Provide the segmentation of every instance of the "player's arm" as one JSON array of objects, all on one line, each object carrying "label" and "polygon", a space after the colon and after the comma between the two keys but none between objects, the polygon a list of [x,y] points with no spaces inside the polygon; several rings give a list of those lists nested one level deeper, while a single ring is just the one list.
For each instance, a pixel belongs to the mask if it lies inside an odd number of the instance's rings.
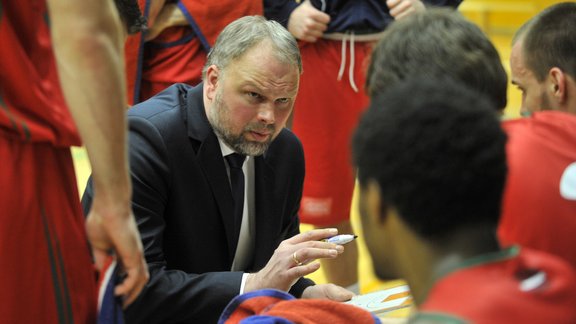
[{"label": "player's arm", "polygon": [[87,233],[93,247],[97,265],[108,250],[114,250],[124,266],[127,276],[123,283],[116,287],[116,293],[124,295],[126,303],[133,301],[148,279],[148,274],[142,251],[142,246],[131,209],[131,187],[126,149],[127,143],[125,110],[126,102],[122,48],[123,48],[123,35],[118,15],[111,0],[48,0],[52,37],[61,84],[67,102],[88,153],[92,169],[95,197],[87,222]]}]

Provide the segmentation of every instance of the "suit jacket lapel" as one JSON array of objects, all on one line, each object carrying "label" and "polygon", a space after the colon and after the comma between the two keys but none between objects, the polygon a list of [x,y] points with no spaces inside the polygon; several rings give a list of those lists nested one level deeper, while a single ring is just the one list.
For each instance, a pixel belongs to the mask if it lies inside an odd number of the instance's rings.
[{"label": "suit jacket lapel", "polygon": [[234,221],[233,198],[227,174],[218,140],[211,127],[206,116],[203,103],[203,88],[201,84],[189,91],[187,101],[187,117],[188,137],[201,143],[197,152],[198,161],[205,174],[217,204],[225,231],[228,243],[229,261],[232,264],[237,244],[235,237]]}]

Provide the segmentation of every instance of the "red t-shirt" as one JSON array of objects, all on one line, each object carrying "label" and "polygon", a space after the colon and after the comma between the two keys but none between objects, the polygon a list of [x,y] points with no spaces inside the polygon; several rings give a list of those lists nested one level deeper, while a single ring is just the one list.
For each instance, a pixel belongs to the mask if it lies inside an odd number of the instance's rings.
[{"label": "red t-shirt", "polygon": [[0,9],[0,43],[3,47],[0,51],[0,136],[32,142],[39,142],[50,143],[56,146],[63,146],[80,145],[80,140],[73,121],[65,103],[59,83],[51,42],[49,28],[49,20],[45,0],[31,0],[24,3],[17,1],[2,1]]},{"label": "red t-shirt", "polygon": [[510,248],[496,253],[482,255],[465,261],[457,268],[438,280],[432,288],[415,319],[429,319],[433,320],[452,319],[448,322],[468,321],[475,323],[576,323],[576,273],[566,262],[555,256],[538,251],[515,247]]},{"label": "red t-shirt", "polygon": [[503,126],[508,135],[507,154],[509,170],[503,203],[503,211],[498,232],[499,238],[503,245],[517,244],[555,254],[569,261],[576,269],[576,115],[555,111],[536,112],[532,117],[504,122]]}]

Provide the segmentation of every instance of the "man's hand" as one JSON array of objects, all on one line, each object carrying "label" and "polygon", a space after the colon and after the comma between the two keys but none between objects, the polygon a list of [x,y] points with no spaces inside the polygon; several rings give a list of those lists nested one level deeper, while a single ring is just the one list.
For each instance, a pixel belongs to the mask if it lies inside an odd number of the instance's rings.
[{"label": "man's hand", "polygon": [[425,7],[423,3],[419,0],[387,0],[386,3],[390,11],[390,15],[396,19],[396,20],[401,19],[410,15],[416,12],[424,11]]},{"label": "man's hand", "polygon": [[128,204],[128,208],[110,208],[111,204],[106,204],[99,198],[96,192],[91,210],[86,221],[86,226],[87,234],[93,250],[94,257],[98,270],[102,269],[103,263],[111,252],[115,252],[123,269],[126,273],[126,277],[123,282],[117,285],[115,289],[115,295],[123,295],[125,307],[134,301],[147,282],[149,277],[147,266],[143,257],[143,249],[138,230],[132,213]]},{"label": "man's hand", "polygon": [[146,32],[145,36],[145,40],[148,41],[154,39],[167,28],[174,26],[180,26],[187,25],[188,23],[184,15],[179,7],[175,4],[165,4],[159,12],[150,28]]},{"label": "man's hand", "polygon": [[342,287],[332,284],[322,284],[308,287],[304,290],[302,294],[302,298],[315,299],[327,299],[341,302],[350,300],[354,295],[354,293]]},{"label": "man's hand", "polygon": [[309,42],[314,42],[323,35],[330,21],[330,16],[312,6],[310,2],[306,0],[291,13],[287,27],[289,32],[297,39]]},{"label": "man's hand", "polygon": [[342,246],[330,243],[319,241],[338,234],[336,229],[317,229],[296,235],[282,242],[278,247],[265,267],[257,273],[249,274],[245,286],[244,292],[267,288],[271,288],[284,291],[288,291],[295,282],[300,278],[314,272],[320,268],[319,262],[312,262],[320,258],[334,258],[345,250]]}]

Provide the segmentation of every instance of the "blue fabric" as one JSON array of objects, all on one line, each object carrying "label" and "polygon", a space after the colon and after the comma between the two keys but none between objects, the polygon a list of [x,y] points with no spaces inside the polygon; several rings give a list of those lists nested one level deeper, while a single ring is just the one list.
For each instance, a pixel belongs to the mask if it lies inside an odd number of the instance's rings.
[{"label": "blue fabric", "polygon": [[291,321],[284,318],[277,317],[275,316],[258,315],[254,316],[251,316],[239,322],[242,324],[293,324],[295,323]]},{"label": "blue fabric", "polygon": [[110,279],[107,283],[102,283],[106,285],[99,312],[98,317],[97,324],[124,324],[124,321],[122,305],[122,300],[120,296],[115,296],[114,291],[115,286],[119,282],[118,267],[114,265],[114,269]]},{"label": "blue fabric", "polygon": [[[395,19],[389,14],[389,10],[385,2],[381,0],[356,0],[352,1],[346,0],[310,0],[315,8],[322,9],[322,2],[325,2],[326,6],[325,12],[329,14],[331,18],[328,28],[325,33],[343,32],[348,30],[352,30],[357,34],[373,33],[382,31]],[[461,0],[436,0],[426,1],[422,1],[427,5],[457,7],[461,2]]]},{"label": "blue fabric", "polygon": [[[311,4],[317,9],[322,10],[323,4],[325,4],[325,12],[330,15],[331,20],[325,33],[329,33],[353,31],[357,34],[364,34],[375,33],[383,31],[394,19],[389,13],[389,10],[384,0],[311,0]],[[267,18],[275,20],[286,26],[291,13],[297,6],[294,0],[270,0],[265,2],[265,14]],[[464,0],[422,0],[425,5],[457,7]]]}]

